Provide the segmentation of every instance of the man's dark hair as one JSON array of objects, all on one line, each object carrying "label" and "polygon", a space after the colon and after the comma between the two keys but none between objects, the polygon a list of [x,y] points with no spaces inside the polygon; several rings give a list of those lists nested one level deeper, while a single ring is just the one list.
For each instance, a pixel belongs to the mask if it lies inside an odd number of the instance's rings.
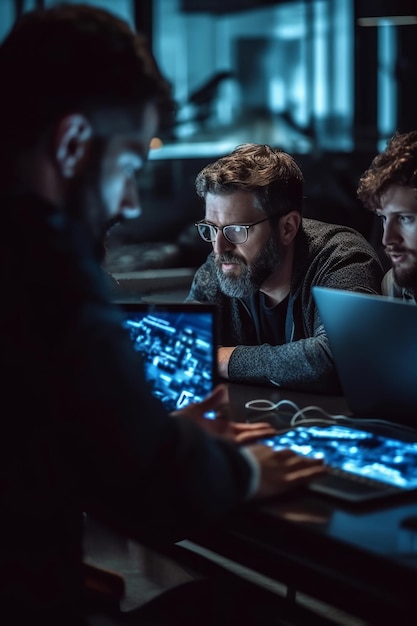
[{"label": "man's dark hair", "polygon": [[147,103],[152,102],[158,107],[162,126],[169,122],[174,109],[170,85],[161,74],[149,49],[145,37],[134,33],[126,22],[104,10],[85,5],[64,5],[28,12],[17,22],[0,47],[0,75],[2,83],[2,95],[0,99],[1,129],[1,143],[7,154],[14,153],[31,146],[44,131],[59,119],[69,113],[78,112],[88,116],[99,110],[110,108],[129,111],[139,115]]},{"label": "man's dark hair", "polygon": [[248,143],[239,146],[230,154],[205,167],[197,176],[195,186],[198,196],[205,199],[208,193],[219,195],[229,194],[242,190],[253,194],[257,200],[258,208],[269,215],[278,213],[284,215],[292,210],[302,212],[303,198],[303,175],[298,165],[292,157],[279,148],[273,148],[267,145]]},{"label": "man's dark hair", "polygon": [[391,185],[398,185],[417,189],[417,130],[402,134],[396,132],[388,142],[385,150],[376,156],[371,163],[370,167],[364,172],[359,181],[357,195],[367,209],[374,211],[381,207],[381,198]]}]

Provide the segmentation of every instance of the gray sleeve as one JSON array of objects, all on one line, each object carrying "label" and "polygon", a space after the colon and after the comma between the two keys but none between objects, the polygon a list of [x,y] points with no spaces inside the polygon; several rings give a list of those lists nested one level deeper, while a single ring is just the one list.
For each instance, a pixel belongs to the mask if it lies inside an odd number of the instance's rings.
[{"label": "gray sleeve", "polygon": [[257,346],[248,346],[240,345],[236,347],[231,356],[229,364],[229,377],[231,381],[240,382],[265,383],[294,389],[307,390],[323,393],[340,393],[341,389],[326,335],[320,322],[315,331],[314,336],[281,345],[264,344]]}]

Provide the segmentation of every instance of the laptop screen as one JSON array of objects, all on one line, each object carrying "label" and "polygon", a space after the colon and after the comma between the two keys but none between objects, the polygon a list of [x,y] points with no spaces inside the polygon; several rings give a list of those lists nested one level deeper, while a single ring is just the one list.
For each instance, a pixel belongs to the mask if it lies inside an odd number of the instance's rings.
[{"label": "laptop screen", "polygon": [[123,327],[128,330],[134,349],[141,353],[144,362],[146,379],[150,382],[153,394],[161,401],[169,412],[180,409],[192,402],[200,402],[214,389],[216,374],[217,327],[217,310],[215,305],[191,303],[119,303],[124,313]]},{"label": "laptop screen", "polygon": [[417,428],[417,306],[400,300],[384,296],[313,286],[313,293],[328,339],[349,409],[358,418],[379,418]]}]

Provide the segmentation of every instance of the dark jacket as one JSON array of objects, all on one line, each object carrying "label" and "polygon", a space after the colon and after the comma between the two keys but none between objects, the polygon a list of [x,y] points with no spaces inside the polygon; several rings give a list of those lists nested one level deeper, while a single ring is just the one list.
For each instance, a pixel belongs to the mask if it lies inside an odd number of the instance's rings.
[{"label": "dark jacket", "polygon": [[327,337],[316,308],[311,289],[314,285],[379,294],[383,270],[377,254],[364,237],[353,229],[304,218],[296,237],[294,263],[286,321],[286,343],[282,345],[259,344],[254,322],[242,299],[226,297],[220,290],[215,271],[213,253],[210,253],[206,261],[196,272],[187,300],[218,303],[221,331],[220,344],[226,346],[237,346],[230,359],[228,375],[231,381],[265,383],[301,390],[325,393],[340,393],[340,387]]},{"label": "dark jacket", "polygon": [[108,303],[102,272],[92,253],[92,246],[82,225],[66,218],[49,205],[33,197],[1,198],[2,221],[0,263],[3,298],[0,323],[2,387],[0,502],[3,529],[0,535],[0,599],[3,617],[11,606],[14,614],[39,610],[39,623],[46,623],[49,612],[59,608],[60,625],[65,614],[72,625],[81,589],[82,534],[83,512],[90,512],[141,541],[152,545],[185,537],[190,532],[217,521],[220,516],[245,500],[251,476],[250,465],[235,445],[209,437],[191,423],[169,416],[147,388],[138,354],[134,352],[126,332],[121,327],[121,315],[117,307]]}]

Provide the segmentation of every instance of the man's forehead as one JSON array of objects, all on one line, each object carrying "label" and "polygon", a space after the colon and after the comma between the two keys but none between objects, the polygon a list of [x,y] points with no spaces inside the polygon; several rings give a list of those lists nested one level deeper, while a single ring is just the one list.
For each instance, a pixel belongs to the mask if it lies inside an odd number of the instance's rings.
[{"label": "man's forehead", "polygon": [[379,212],[382,212],[386,210],[399,210],[404,209],[413,212],[417,212],[417,189],[403,185],[391,185],[381,197]]}]

